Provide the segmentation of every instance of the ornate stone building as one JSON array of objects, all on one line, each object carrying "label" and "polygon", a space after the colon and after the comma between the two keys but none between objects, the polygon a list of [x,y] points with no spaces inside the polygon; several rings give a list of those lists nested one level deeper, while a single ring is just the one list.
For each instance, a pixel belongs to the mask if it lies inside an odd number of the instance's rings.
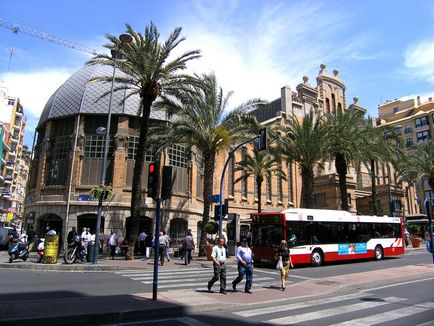
[{"label": "ornate stone building", "polygon": [[[102,66],[86,66],[75,73],[51,96],[44,109],[37,127],[37,137],[28,188],[26,211],[28,215],[35,217],[36,230],[41,233],[51,226],[63,235],[74,226],[96,228],[97,202],[88,195],[89,190],[100,183],[104,146],[104,137],[96,133],[97,127],[106,126],[109,96],[100,98],[102,94],[108,94],[111,85],[106,83],[88,83],[91,76],[112,75],[111,68]],[[112,229],[117,230],[119,235],[125,236],[130,210],[132,174],[138,141],[137,120],[138,97],[129,97],[122,106],[123,93],[114,93],[106,180],[111,186],[115,195],[113,200],[104,207],[102,229],[105,234]],[[203,157],[194,149],[188,153],[182,144],[174,144],[161,157],[162,164],[173,166],[174,172],[173,197],[163,203],[162,228],[167,230],[175,245],[184,236],[187,229],[191,229],[197,240],[199,236],[198,232],[203,206],[202,190],[203,178]],[[278,123],[286,115],[292,112],[301,117],[312,109],[318,113],[347,109],[345,87],[335,69],[332,76],[327,73],[325,65],[321,65],[315,87],[308,83],[308,77],[303,77],[303,82],[296,86],[296,93],[286,86],[281,89],[281,97],[273,101],[268,105],[252,113],[265,125]],[[280,210],[290,207],[300,207],[301,179],[296,165],[291,164],[285,167],[288,181],[275,177],[264,184],[262,204],[265,211]],[[257,209],[257,188],[253,179],[234,184],[236,177],[234,170],[235,162],[241,158],[242,150],[235,155],[224,178],[224,195],[229,206],[229,212],[239,214],[242,219],[247,219],[250,213]],[[327,166],[325,171],[317,171],[315,183],[315,207],[320,208],[338,209],[340,205],[337,175],[332,167]],[[144,200],[141,215],[141,226],[147,233],[154,232],[155,208],[153,200],[146,197],[147,165],[156,159],[151,152],[147,152],[142,183]],[[360,197],[367,195],[366,186],[359,183],[353,170],[347,177],[352,214],[358,211],[357,202]],[[218,154],[214,177],[214,194],[219,193],[220,180],[224,164],[228,156],[228,152]],[[164,114],[152,110],[151,119],[166,122]],[[353,107],[364,112],[355,100]]]}]

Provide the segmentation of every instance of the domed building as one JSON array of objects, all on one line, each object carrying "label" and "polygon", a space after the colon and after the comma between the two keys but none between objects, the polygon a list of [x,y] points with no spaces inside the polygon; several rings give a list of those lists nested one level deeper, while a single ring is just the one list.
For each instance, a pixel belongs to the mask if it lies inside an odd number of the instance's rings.
[{"label": "domed building", "polygon": [[[112,67],[95,65],[84,67],[72,75],[48,100],[39,120],[26,201],[27,224],[34,224],[37,234],[44,234],[48,228],[55,228],[64,240],[67,233],[74,225],[80,233],[83,227],[96,228],[98,202],[89,195],[90,190],[99,185],[101,178],[105,136],[97,134],[97,129],[107,125],[111,83],[89,82],[92,77],[105,75],[112,76]],[[163,165],[172,165],[174,178],[171,199],[163,202],[161,228],[168,232],[173,246],[177,246],[188,230],[192,230],[196,243],[200,236],[198,226],[202,219],[203,203],[203,158],[194,147],[190,152],[181,144],[173,144],[158,159],[150,150],[146,153],[142,183],[143,197],[140,229],[144,229],[147,234],[155,232],[155,202],[146,196],[148,163],[160,159]],[[130,211],[133,170],[138,143],[138,118],[139,98],[133,96],[126,99],[124,92],[114,92],[112,102],[106,182],[112,189],[115,197],[108,203],[104,204],[100,231],[107,235],[113,228],[122,239],[127,233]],[[345,87],[337,71],[333,71],[333,76],[327,73],[325,65],[321,65],[315,86],[310,85],[306,76],[293,92],[288,85],[281,88],[281,97],[251,113],[264,125],[279,124],[288,114],[295,114],[301,117],[311,111],[321,113],[347,109]],[[231,161],[224,179],[224,196],[229,207],[229,221],[234,221],[234,214],[244,220],[258,208],[257,187],[254,176],[236,184],[235,163],[241,159],[243,151],[239,151]],[[296,165],[292,163],[283,167],[288,180],[275,176],[263,183],[263,211],[278,211],[291,207],[300,207],[301,193],[301,178]],[[314,188],[315,208],[339,209],[340,201],[337,175],[331,164],[325,171],[316,171]],[[352,169],[347,177],[350,211],[354,213],[361,212],[358,205],[364,209],[363,214],[369,214],[370,178],[366,171],[359,173]],[[402,203],[400,214],[404,215],[414,213],[413,199],[407,199],[405,189],[396,185],[392,188],[385,185],[379,191],[377,199],[381,202],[382,214],[388,214],[388,196]],[[219,193],[220,180],[224,164],[229,156],[229,152],[218,154],[214,176],[214,194]],[[151,111],[151,119],[167,123],[164,112]],[[348,107],[365,112],[356,101]]]}]

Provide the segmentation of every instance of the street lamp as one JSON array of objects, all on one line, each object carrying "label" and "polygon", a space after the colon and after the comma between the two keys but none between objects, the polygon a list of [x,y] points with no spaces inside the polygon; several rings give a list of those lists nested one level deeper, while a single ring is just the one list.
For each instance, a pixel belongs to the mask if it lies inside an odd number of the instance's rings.
[{"label": "street lamp", "polygon": [[[120,59],[120,55],[119,51],[115,50],[110,50],[113,58],[113,72],[109,102],[107,124],[106,128],[102,127],[97,128],[97,133],[101,134],[105,133],[104,153],[103,156],[102,169],[100,183],[100,188],[104,188],[105,184],[106,174],[106,170],[108,151],[111,118],[111,114],[112,100],[115,80],[116,68],[117,59]],[[101,195],[98,199],[98,210],[96,230],[95,237],[95,245],[93,258],[92,263],[96,265],[99,251],[99,236],[101,224],[102,209],[103,203],[103,196]],[[130,43],[133,39],[131,35],[127,34],[123,34],[118,37],[122,44]]]}]

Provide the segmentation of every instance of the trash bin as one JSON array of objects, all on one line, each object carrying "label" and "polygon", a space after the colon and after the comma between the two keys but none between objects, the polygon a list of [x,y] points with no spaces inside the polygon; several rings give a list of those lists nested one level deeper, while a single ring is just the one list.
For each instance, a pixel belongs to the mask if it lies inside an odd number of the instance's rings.
[{"label": "trash bin", "polygon": [[93,260],[94,252],[95,248],[95,244],[93,243],[89,243],[87,249],[87,262],[92,262]]},{"label": "trash bin", "polygon": [[45,235],[44,251],[43,262],[45,264],[56,264],[57,262],[59,243],[59,236],[55,235],[56,236]]}]

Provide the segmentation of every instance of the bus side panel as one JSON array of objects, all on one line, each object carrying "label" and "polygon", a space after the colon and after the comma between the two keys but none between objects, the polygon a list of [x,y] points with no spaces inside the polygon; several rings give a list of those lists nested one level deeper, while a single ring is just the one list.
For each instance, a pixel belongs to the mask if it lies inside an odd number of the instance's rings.
[{"label": "bus side panel", "polygon": [[384,256],[394,256],[401,255],[405,253],[405,248],[404,243],[405,243],[403,238],[396,238],[395,240],[390,246],[384,247]]},{"label": "bus side panel", "polygon": [[253,259],[255,263],[275,264],[275,256],[276,250],[272,247],[253,247],[253,252],[254,256]]}]

